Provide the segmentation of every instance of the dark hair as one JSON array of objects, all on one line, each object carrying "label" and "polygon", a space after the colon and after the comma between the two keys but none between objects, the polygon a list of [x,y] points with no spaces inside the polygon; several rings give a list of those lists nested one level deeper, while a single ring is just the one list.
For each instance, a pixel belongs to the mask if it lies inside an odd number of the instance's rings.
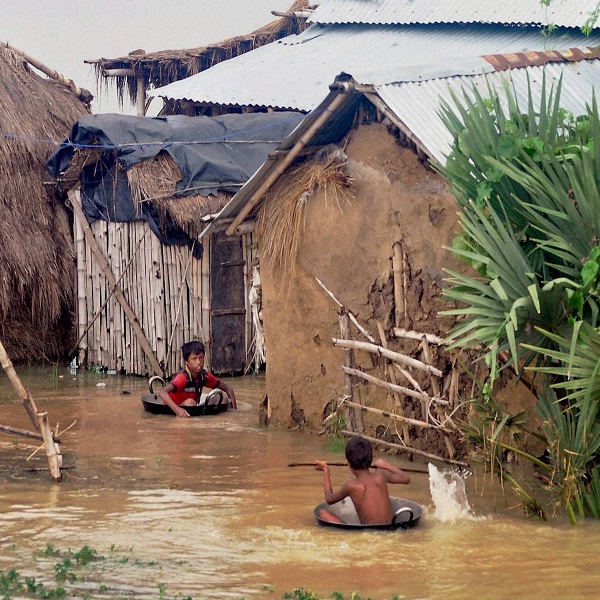
[{"label": "dark hair", "polygon": [[188,359],[191,354],[205,354],[205,348],[202,342],[194,340],[183,344],[181,348],[182,354],[184,361]]},{"label": "dark hair", "polygon": [[373,457],[373,452],[371,444],[368,440],[358,437],[351,437],[345,446],[345,455],[351,468],[356,469],[368,469],[371,465]]}]

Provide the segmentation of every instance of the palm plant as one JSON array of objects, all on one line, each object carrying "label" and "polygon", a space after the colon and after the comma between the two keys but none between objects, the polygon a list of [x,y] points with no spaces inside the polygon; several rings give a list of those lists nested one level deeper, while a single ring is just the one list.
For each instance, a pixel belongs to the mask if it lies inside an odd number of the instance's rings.
[{"label": "palm plant", "polygon": [[548,90],[544,79],[539,107],[535,105],[530,84],[526,110],[520,110],[513,88],[506,82],[502,96],[488,85],[489,100],[474,88],[453,99],[456,109],[445,103],[441,115],[455,140],[446,164],[436,167],[448,180],[461,209],[462,232],[453,245],[452,252],[472,265],[476,272],[464,273],[450,270],[445,298],[458,306],[443,312],[459,319],[449,335],[455,347],[484,347],[493,385],[499,352],[509,355],[508,363],[520,374],[525,367],[539,374],[537,407],[546,435],[553,468],[552,482],[571,519],[575,520],[574,504],[583,515],[585,503],[592,514],[600,514],[600,479],[595,463],[600,444],[600,426],[597,422],[600,393],[599,366],[594,354],[600,347],[598,324],[600,285],[600,162],[594,150],[600,147],[600,121],[595,97],[584,116],[575,118],[560,107],[561,82]]}]

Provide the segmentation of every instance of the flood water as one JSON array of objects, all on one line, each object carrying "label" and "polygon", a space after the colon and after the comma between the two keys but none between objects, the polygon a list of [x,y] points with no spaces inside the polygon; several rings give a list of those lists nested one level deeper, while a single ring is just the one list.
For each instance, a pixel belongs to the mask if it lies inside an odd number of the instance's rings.
[{"label": "flood water", "polygon": [[[72,426],[60,436],[66,475],[61,483],[52,482],[49,472],[29,470],[48,467],[43,451],[26,460],[38,443],[0,431],[0,572],[12,569],[52,587],[58,560],[88,545],[102,558],[86,566],[75,566],[76,579],[67,585],[71,597],[112,598],[277,599],[300,587],[328,599],[335,590],[349,599],[353,592],[370,599],[567,598],[596,597],[600,584],[597,557],[600,553],[600,523],[592,519],[572,527],[563,518],[543,522],[524,517],[512,495],[505,499],[499,489],[475,474],[465,481],[470,510],[452,518],[440,517],[432,498],[428,474],[413,474],[409,486],[392,486],[391,494],[411,499],[425,507],[420,524],[412,530],[351,532],[315,525],[312,509],[322,501],[322,474],[309,467],[290,468],[287,464],[318,459],[343,460],[327,438],[259,426],[258,409],[264,393],[264,381],[260,375],[229,380],[236,390],[240,410],[219,415],[185,419],[145,413],[139,398],[147,391],[145,379],[45,369],[19,369],[21,379],[58,432]],[[0,424],[29,430],[33,428],[4,374],[0,374]],[[345,467],[331,467],[334,488],[351,476]],[[399,466],[428,467],[391,456]]]}]

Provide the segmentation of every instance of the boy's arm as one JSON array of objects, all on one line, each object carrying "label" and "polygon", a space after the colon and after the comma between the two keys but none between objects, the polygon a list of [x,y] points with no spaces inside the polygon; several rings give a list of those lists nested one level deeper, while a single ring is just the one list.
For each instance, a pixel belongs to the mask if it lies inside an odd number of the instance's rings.
[{"label": "boy's arm", "polygon": [[237,409],[237,402],[234,390],[231,386],[221,380],[217,386],[217,387],[225,392],[230,400],[234,409]]},{"label": "boy's arm", "polygon": [[337,493],[333,491],[331,482],[329,465],[324,461],[315,460],[315,469],[318,470],[323,471],[324,475],[324,493],[326,502],[331,505],[343,499],[349,495],[349,493],[346,488],[346,484],[345,483]]},{"label": "boy's arm", "polygon": [[384,476],[389,483],[408,484],[410,481],[410,475],[404,471],[382,459],[378,459],[372,462],[372,467],[384,471]]},{"label": "boy's arm", "polygon": [[184,409],[178,406],[170,397],[169,393],[175,391],[175,386],[171,383],[169,383],[156,394],[163,400],[164,404],[168,405],[178,417],[185,418],[190,416],[188,412]]}]

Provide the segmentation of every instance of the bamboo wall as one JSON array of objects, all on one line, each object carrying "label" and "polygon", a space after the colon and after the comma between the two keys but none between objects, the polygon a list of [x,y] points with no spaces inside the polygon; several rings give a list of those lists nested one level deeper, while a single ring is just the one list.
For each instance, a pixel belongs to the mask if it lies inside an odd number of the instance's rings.
[{"label": "bamboo wall", "polygon": [[[195,259],[188,247],[162,245],[145,222],[115,223],[97,220],[91,226],[95,237],[108,260],[114,275],[137,318],[141,327],[167,374],[176,372],[181,365],[180,346],[191,339],[207,340],[206,334],[209,330],[210,313],[208,263],[208,243],[202,260]],[[90,327],[80,343],[80,363],[85,362],[88,367],[98,367],[141,375],[152,373],[149,363],[120,305],[114,296],[108,298],[112,291],[83,236],[81,229],[76,227],[78,283],[78,319],[79,337]]]},{"label": "bamboo wall", "polygon": [[[180,349],[183,343],[192,339],[203,340],[207,350],[206,367],[210,368],[211,347],[210,258],[210,235],[203,239],[204,252],[201,260],[194,258],[190,247],[162,245],[145,222],[117,223],[97,220],[90,226],[95,239],[108,262],[119,287],[134,313],[158,361],[168,376],[181,368]],[[138,375],[150,375],[154,372],[126,315],[89,245],[79,222],[75,219],[75,241],[77,260],[77,285],[78,293],[77,316],[79,346],[78,363],[91,367]],[[255,329],[249,302],[249,291],[252,284],[253,266],[257,261],[253,233],[242,234],[242,245],[245,264],[244,277],[246,312],[245,342],[248,366],[252,364],[252,355],[255,348]]]}]

